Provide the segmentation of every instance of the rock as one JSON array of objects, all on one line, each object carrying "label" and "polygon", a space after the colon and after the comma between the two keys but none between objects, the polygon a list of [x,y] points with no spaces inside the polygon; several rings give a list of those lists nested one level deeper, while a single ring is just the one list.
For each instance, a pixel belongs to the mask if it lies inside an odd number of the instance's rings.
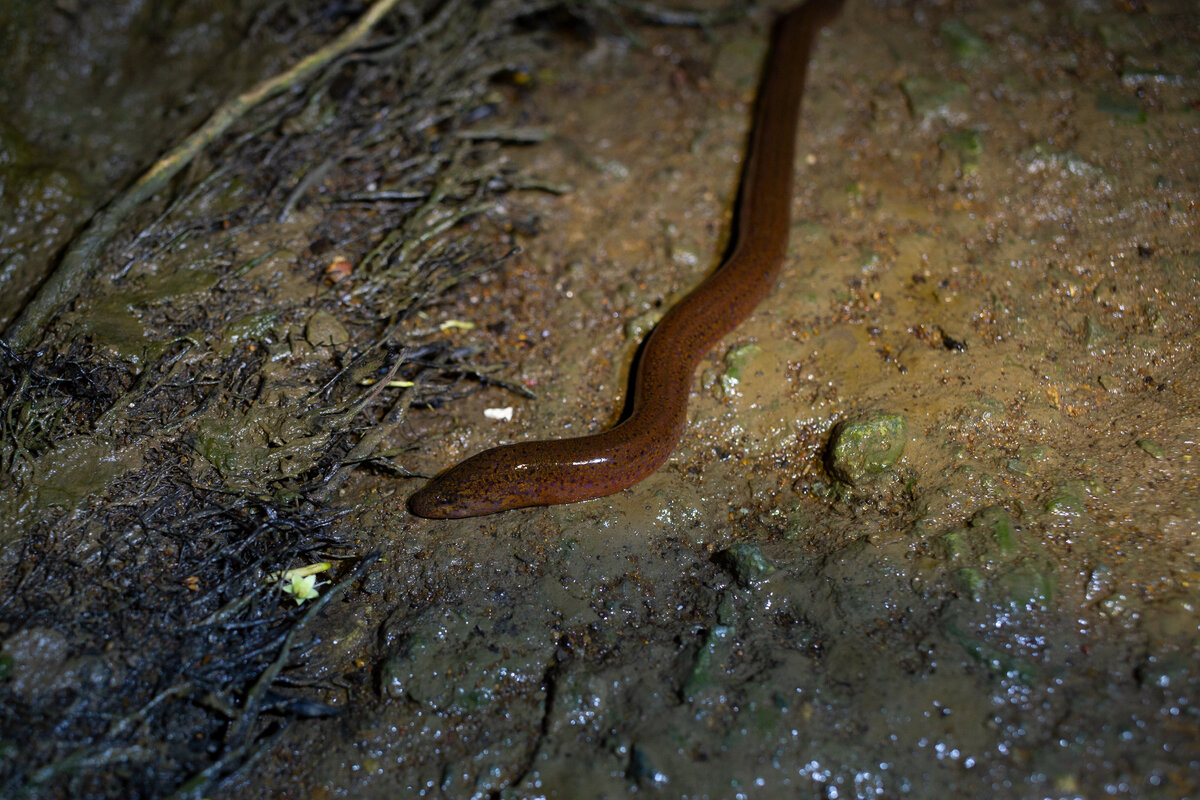
[{"label": "rock", "polygon": [[907,441],[907,424],[904,415],[892,413],[879,413],[845,420],[837,424],[832,431],[826,455],[826,466],[833,476],[846,483],[853,485],[872,475],[883,472],[893,466],[901,456]]},{"label": "rock", "polygon": [[325,346],[339,346],[348,342],[350,337],[348,331],[336,317],[326,311],[317,311],[309,320],[306,326],[305,335],[308,342],[314,347]]},{"label": "rock", "polygon": [[8,688],[15,695],[31,703],[50,692],[70,685],[70,675],[67,666],[70,647],[68,640],[61,632],[47,628],[31,628],[13,635],[6,640],[0,650],[8,679]]},{"label": "rock", "polygon": [[762,552],[757,544],[745,542],[735,544],[716,554],[715,561],[733,573],[739,585],[748,587],[764,579],[776,569]]}]

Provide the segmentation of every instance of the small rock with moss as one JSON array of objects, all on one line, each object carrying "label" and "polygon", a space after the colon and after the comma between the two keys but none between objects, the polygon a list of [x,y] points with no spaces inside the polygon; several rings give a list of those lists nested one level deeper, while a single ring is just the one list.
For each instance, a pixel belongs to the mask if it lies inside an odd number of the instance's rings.
[{"label": "small rock with moss", "polygon": [[853,485],[872,475],[886,471],[898,461],[903,452],[908,439],[906,418],[902,415],[894,413],[878,413],[845,420],[837,424],[832,431],[826,456],[826,465],[832,475],[843,482]]},{"label": "small rock with moss", "polygon": [[716,554],[715,562],[732,572],[738,584],[744,587],[748,587],[765,579],[770,573],[774,572],[776,568],[763,553],[757,544],[745,542],[732,545]]}]

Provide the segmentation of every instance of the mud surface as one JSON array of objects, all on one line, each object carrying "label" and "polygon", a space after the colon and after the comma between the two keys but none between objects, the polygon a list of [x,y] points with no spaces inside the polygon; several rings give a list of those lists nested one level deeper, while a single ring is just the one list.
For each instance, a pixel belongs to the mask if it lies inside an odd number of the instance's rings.
[{"label": "mud surface", "polygon": [[[281,311],[188,283],[224,327],[211,348],[259,343],[272,401],[201,407],[186,474],[202,469],[215,485],[287,487],[315,461],[338,482],[325,496],[304,484],[305,509],[340,510],[332,581],[363,571],[305,630],[304,654],[278,687],[341,712],[294,717],[254,764],[211,796],[404,797],[930,797],[1179,798],[1200,796],[1200,335],[1200,208],[1200,13],[1185,3],[851,4],[818,45],[801,124],[792,242],[780,289],[713,352],[697,375],[687,435],[667,466],[637,487],[603,500],[464,521],[428,522],[407,515],[401,501],[427,476],[493,443],[592,433],[620,417],[631,358],[654,319],[717,264],[725,246],[768,13],[699,31],[676,27],[547,26],[516,78],[501,82],[491,125],[549,133],[536,147],[502,149],[511,186],[469,234],[521,252],[415,308],[403,335],[504,368],[483,373],[512,383],[468,392],[465,378],[404,414],[371,395],[389,436],[348,471],[330,467],[320,426],[303,414],[309,385],[352,363],[377,296],[326,288],[330,250],[303,249],[332,227],[316,206],[238,242],[239,263],[282,247],[301,254],[301,270],[262,256],[250,278]],[[144,439],[100,442],[90,430],[39,455],[40,475],[58,476],[21,509],[112,503],[114,480],[147,469]],[[5,692],[33,699],[82,682],[79,656],[49,618],[3,630]],[[129,340],[114,325],[99,291],[69,323],[89,342]],[[359,262],[384,233],[376,218],[365,235],[339,210],[337,241]],[[359,414],[359,395],[334,393],[320,402]],[[460,362],[442,362],[439,376],[475,374]],[[173,432],[155,432],[152,466]]]}]

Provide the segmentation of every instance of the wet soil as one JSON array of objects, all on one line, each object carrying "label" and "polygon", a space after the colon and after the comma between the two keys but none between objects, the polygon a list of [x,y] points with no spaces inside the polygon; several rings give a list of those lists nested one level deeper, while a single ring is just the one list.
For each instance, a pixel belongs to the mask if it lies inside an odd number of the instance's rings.
[{"label": "wet soil", "polygon": [[[320,753],[298,743],[279,781],[301,772],[330,795],[615,797],[652,786],[673,797],[816,795],[1188,796],[1196,791],[1198,651],[1196,292],[1197,42],[1178,38],[1195,18],[1183,4],[1138,11],[1058,5],[1010,9],[872,8],[855,3],[820,46],[805,106],[792,252],[778,293],[713,354],[697,383],[689,433],[666,469],[627,493],[590,503],[459,522],[419,523],[389,509],[375,523],[395,532],[405,602],[388,617],[363,618],[383,652],[357,691],[382,702],[329,725]],[[687,31],[639,31],[641,49],[603,40],[557,65],[523,108],[557,137],[532,154],[532,169],[572,183],[570,196],[540,200],[541,232],[507,271],[444,316],[481,322],[476,334],[540,395],[535,403],[492,391],[422,424],[421,468],[428,474],[492,443],[598,431],[619,416],[628,366],[643,331],[679,293],[715,266],[724,244],[763,33],[761,18],[708,40]],[[829,431],[837,420],[867,411],[903,414],[909,434],[903,457],[881,477],[838,486],[823,469]],[[513,421],[487,421],[485,408],[512,406]]]},{"label": "wet soil", "polygon": [[[1199,359],[1200,17],[1190,3],[851,4],[818,44],[802,117],[790,253],[778,290],[709,356],[696,378],[687,434],[667,466],[638,486],[598,501],[457,521],[419,521],[401,503],[422,481],[366,469],[350,472],[323,505],[341,509],[344,544],[383,556],[324,611],[286,686],[341,712],[291,723],[255,765],[214,797],[623,797],[650,791],[671,797],[1196,797],[1200,792],[1200,382]],[[556,191],[512,191],[496,201],[504,238],[521,252],[421,307],[418,330],[472,351],[535,399],[498,385],[409,413],[386,440],[391,464],[426,476],[494,443],[593,433],[620,418],[631,359],[653,320],[721,261],[769,13],[704,30],[642,25],[570,38],[557,30],[502,107],[503,124],[549,132],[538,146],[504,150],[519,175]],[[302,343],[276,320],[245,316],[247,340],[267,339],[280,383],[327,364],[321,343],[346,333],[334,326]],[[342,320],[361,312],[349,295],[315,294],[313,275],[267,265],[257,276],[304,321],[319,301]],[[207,422],[208,462],[233,484],[255,473],[258,448],[237,420]],[[32,697],[35,665],[69,656],[65,640],[6,630],[11,689]],[[114,477],[60,467],[62,505],[101,494]],[[320,220],[312,208],[270,234],[300,251]],[[141,470],[140,451],[112,446],[87,460]],[[283,401],[264,442],[299,441]],[[77,463],[92,439],[66,442],[46,457]]]}]

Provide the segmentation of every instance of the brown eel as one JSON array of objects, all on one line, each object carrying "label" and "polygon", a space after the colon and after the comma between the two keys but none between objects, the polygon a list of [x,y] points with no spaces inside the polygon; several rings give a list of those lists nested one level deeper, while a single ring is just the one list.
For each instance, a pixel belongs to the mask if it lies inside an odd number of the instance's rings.
[{"label": "brown eel", "polygon": [[658,469],[674,450],[686,426],[687,407],[695,366],[716,342],[738,325],[774,288],[786,251],[789,235],[796,131],[807,66],[816,34],[837,16],[843,0],[810,0],[784,14],[775,24],[760,84],[740,191],[734,246],[722,265],[669,311],[647,339],[634,376],[632,412],[616,426],[604,432],[583,437],[511,444],[488,449],[442,472],[409,498],[409,511],[425,518],[457,518],[483,515],[521,507],[568,503],[606,496],[636,484]]}]

